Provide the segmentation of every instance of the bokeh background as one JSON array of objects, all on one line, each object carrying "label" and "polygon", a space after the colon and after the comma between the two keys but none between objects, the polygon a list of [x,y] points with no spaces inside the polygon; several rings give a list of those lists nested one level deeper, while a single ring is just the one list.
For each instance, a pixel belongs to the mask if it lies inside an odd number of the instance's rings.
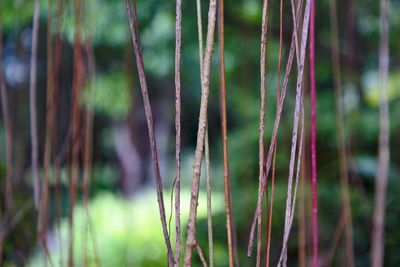
[{"label": "bokeh background", "polygon": [[[93,238],[85,242],[82,234],[87,224],[80,191],[75,216],[75,254],[77,266],[84,262],[84,243],[88,246],[87,260],[92,265],[96,265],[95,252],[103,266],[166,266],[167,261],[157,203],[145,117],[124,0],[92,0],[87,2],[87,16],[94,21],[92,31],[96,70],[93,98],[94,112],[93,171],[89,204]],[[379,83],[378,65],[379,31],[379,0],[338,0],[339,36],[342,77],[345,132],[348,154],[355,262],[356,266],[369,266],[375,177],[377,167]],[[225,51],[227,90],[229,163],[232,186],[232,200],[237,233],[238,257],[241,266],[254,266],[254,258],[247,259],[246,252],[250,229],[256,204],[258,183],[259,65],[262,0],[237,0],[225,2]],[[137,5],[143,54],[154,118],[168,219],[171,213],[170,204],[172,183],[175,176],[174,85],[175,1],[138,0]],[[326,258],[340,220],[342,211],[334,94],[331,61],[331,31],[329,19],[329,0],[316,1],[316,54],[319,229],[321,262]],[[29,75],[32,31],[33,1],[19,0],[2,0],[0,5],[4,48],[2,62],[4,68],[14,132],[15,172],[14,213],[32,197],[30,162]],[[200,84],[195,1],[183,1],[181,78],[182,84],[182,227],[185,237],[200,100]],[[391,158],[386,213],[385,266],[400,266],[400,201],[399,156],[400,134],[400,2],[391,0],[390,17],[390,64],[389,81]],[[228,266],[223,189],[222,147],[219,107],[218,48],[213,57],[208,116],[210,148],[214,232],[215,266]],[[272,265],[277,262],[282,244],[286,193],[293,114],[296,70],[294,66],[290,80],[278,137],[274,214],[272,225],[271,257]],[[45,257],[42,248],[36,244],[36,211],[31,207],[6,237],[3,254],[5,266],[43,266]],[[305,70],[306,146],[301,188],[293,226],[288,247],[288,265],[298,266],[300,219],[304,219],[306,256],[312,259],[309,157],[309,103],[308,68]],[[59,127],[60,146],[67,133],[70,121],[73,66],[73,1],[67,1],[62,20],[62,70],[60,78]],[[270,0],[267,45],[267,67],[266,142],[268,146],[275,114],[279,47],[279,1]],[[66,162],[62,169],[62,222],[56,225],[56,206],[52,192],[48,240],[49,248],[54,264],[66,263],[68,232],[68,173]],[[39,124],[40,166],[42,165],[45,129],[46,95],[46,59],[47,1],[42,0],[40,14],[37,99]],[[197,240],[208,258],[205,179],[202,175],[197,230]],[[293,24],[289,0],[284,2],[283,31],[283,70],[286,64]],[[5,128],[1,122],[0,141],[0,168],[2,197],[5,189]],[[342,236],[335,254],[333,266],[343,266],[345,249]],[[203,22],[207,22],[208,2],[202,1]],[[201,266],[195,252],[193,266]],[[170,225],[174,241],[174,215]],[[54,181],[50,187],[54,193]]]}]

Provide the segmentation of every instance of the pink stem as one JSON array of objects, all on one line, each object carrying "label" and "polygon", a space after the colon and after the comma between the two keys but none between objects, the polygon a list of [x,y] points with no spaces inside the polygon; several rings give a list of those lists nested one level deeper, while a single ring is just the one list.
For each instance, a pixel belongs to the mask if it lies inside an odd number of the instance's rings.
[{"label": "pink stem", "polygon": [[314,29],[315,21],[315,0],[311,0],[310,29],[310,43],[309,47],[310,51],[310,82],[311,110],[311,150],[312,184],[312,192],[313,234],[314,265],[316,267],[318,267],[318,227],[317,204],[317,177],[316,136],[316,98],[315,75],[315,33]]}]

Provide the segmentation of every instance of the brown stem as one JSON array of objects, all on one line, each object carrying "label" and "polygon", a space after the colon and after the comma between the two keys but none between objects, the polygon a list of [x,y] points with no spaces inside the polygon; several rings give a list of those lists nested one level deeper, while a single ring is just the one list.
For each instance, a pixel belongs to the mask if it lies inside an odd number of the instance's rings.
[{"label": "brown stem", "polygon": [[179,266],[180,257],[181,239],[180,209],[180,184],[181,154],[181,93],[180,70],[181,44],[181,23],[182,19],[181,0],[176,0],[176,27],[175,31],[176,35],[175,54],[175,106],[176,110],[175,119],[176,141],[176,166],[175,189],[175,210],[176,232],[175,262],[175,266]]},{"label": "brown stem", "polygon": [[342,98],[342,92],[340,68],[339,47],[337,13],[336,0],[332,0],[330,3],[331,36],[332,44],[332,67],[335,92],[336,112],[336,124],[338,143],[339,148],[338,152],[340,169],[341,183],[341,192],[343,207],[343,211],[345,215],[345,265],[350,267],[354,266],[353,239],[351,208],[349,189],[348,164],[345,136],[344,134],[343,109],[341,100]]},{"label": "brown stem", "polygon": [[78,180],[79,174],[79,155],[81,144],[82,120],[82,111],[80,105],[80,101],[82,97],[82,92],[84,84],[85,73],[82,55],[83,50],[81,37],[82,17],[82,3],[78,0],[74,0],[74,24],[75,28],[74,41],[74,72],[72,94],[73,92],[72,106],[72,145],[71,168],[69,191],[70,202],[69,227],[69,232],[70,236],[69,243],[68,264],[70,267],[74,266],[73,244],[74,240],[74,207],[77,195]]},{"label": "brown stem", "polygon": [[[272,157],[276,142],[277,137],[277,133],[279,126],[283,105],[285,99],[288,82],[293,60],[295,49],[295,42],[294,33],[293,31],[292,37],[288,60],[286,67],[284,79],[278,107],[274,124],[271,140],[268,152],[268,155],[266,163],[265,174],[263,177],[261,189],[265,189],[266,183],[266,177],[268,176],[271,165]],[[257,220],[258,216],[261,212],[261,200],[262,202],[263,191],[259,192],[256,210],[254,215],[253,224],[255,224],[255,220]],[[248,248],[247,255],[249,257],[251,257],[253,244],[254,240],[254,235],[255,227],[252,227],[251,229]],[[298,5],[297,14],[299,18],[302,5],[302,1],[299,1]],[[297,28],[293,30],[297,30]]]},{"label": "brown stem", "polygon": [[218,30],[220,58],[220,79],[221,111],[222,145],[223,143],[223,156],[224,178],[225,207],[226,215],[226,225],[227,229],[228,245],[229,265],[230,267],[234,266],[234,257],[232,232],[231,211],[231,207],[230,198],[231,200],[229,169],[228,161],[227,132],[227,121],[226,98],[225,66],[224,49],[224,0],[219,0],[218,15],[218,19],[219,25]]},{"label": "brown stem", "polygon": [[196,223],[200,176],[202,159],[202,155],[204,147],[204,143],[207,125],[207,110],[209,90],[210,73],[211,65],[211,60],[214,49],[214,36],[216,16],[216,9],[217,5],[216,0],[210,0],[207,35],[206,48],[203,66],[202,81],[202,94],[200,108],[199,120],[197,138],[197,142],[195,154],[194,166],[191,195],[190,208],[188,227],[188,234],[185,249],[184,266],[191,266],[192,252],[195,242]]},{"label": "brown stem", "polygon": [[[207,126],[205,136],[205,150],[206,172],[207,196],[207,224],[208,232],[209,254],[209,261],[211,267],[214,265],[213,238],[212,220],[211,201],[211,191],[210,170],[209,149],[208,128]],[[200,73],[201,85],[202,87],[203,59],[203,39],[202,26],[201,5],[200,0],[196,0],[197,17],[198,35],[199,57]],[[203,86],[202,91],[203,93]]]},{"label": "brown stem", "polygon": [[32,172],[34,192],[34,197],[35,207],[38,211],[40,203],[40,186],[38,170],[38,140],[37,119],[36,96],[37,55],[38,39],[39,17],[40,8],[40,4],[39,0],[35,0],[34,5],[33,27],[32,34],[32,49],[31,54],[30,83],[29,87],[30,97],[30,103],[31,139],[31,156]]},{"label": "brown stem", "polygon": [[162,181],[160,172],[158,154],[157,152],[156,141],[154,133],[154,126],[152,114],[145,75],[142,52],[140,42],[138,26],[137,19],[136,4],[135,0],[133,2],[135,14],[135,26],[133,21],[132,11],[129,0],[126,0],[126,5],[129,21],[134,50],[135,52],[137,66],[139,77],[143,98],[144,103],[148,129],[151,148],[153,163],[153,167],[156,184],[157,195],[159,206],[160,214],[164,236],[165,242],[167,247],[168,255],[168,261],[170,266],[173,266],[174,261],[173,256],[172,250],[170,242],[170,238],[168,234],[167,229],[165,214],[165,210],[163,196]]},{"label": "brown stem", "polygon": [[197,242],[196,241],[195,246],[201,261],[203,265],[203,267],[207,267],[208,266],[203,253],[200,246],[199,246]]},{"label": "brown stem", "polygon": [[385,217],[386,195],[388,180],[390,161],[390,150],[389,146],[390,128],[389,106],[388,91],[389,52],[389,0],[381,0],[380,3],[381,12],[380,23],[380,30],[381,34],[380,41],[379,64],[380,82],[380,127],[379,140],[378,167],[375,186],[375,198],[373,218],[373,226],[371,244],[371,266],[376,267],[383,266],[384,260],[384,235]]},{"label": "brown stem", "polygon": [[54,110],[53,93],[54,95],[53,86],[52,74],[53,70],[53,42],[51,24],[52,26],[52,0],[49,0],[47,14],[48,18],[47,25],[47,96],[46,125],[45,136],[45,142],[43,166],[43,176],[39,211],[37,229],[37,236],[38,242],[42,243],[43,247],[47,247],[46,240],[47,230],[49,189],[49,172],[51,160],[51,132],[53,127],[52,124],[55,120],[51,117],[54,115],[53,108]]}]

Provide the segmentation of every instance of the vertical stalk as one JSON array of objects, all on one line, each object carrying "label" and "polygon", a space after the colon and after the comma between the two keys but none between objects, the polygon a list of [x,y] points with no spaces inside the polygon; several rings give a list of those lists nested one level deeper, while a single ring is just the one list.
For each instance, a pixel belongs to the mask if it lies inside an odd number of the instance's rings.
[{"label": "vertical stalk", "polygon": [[188,229],[188,236],[186,241],[184,262],[184,266],[191,266],[191,262],[193,249],[196,243],[195,235],[196,229],[197,211],[200,177],[202,159],[202,155],[204,147],[205,137],[207,125],[207,111],[209,91],[209,87],[211,64],[212,55],[214,50],[214,38],[216,15],[216,10],[217,4],[216,0],[210,0],[208,19],[206,50],[203,64],[202,81],[202,94],[201,98],[199,120],[194,165],[192,185]]},{"label": "vertical stalk", "polygon": [[135,18],[135,23],[133,18],[132,11],[129,0],[126,0],[126,5],[130,27],[132,40],[135,53],[138,72],[144,103],[148,129],[151,148],[153,163],[153,167],[156,184],[157,195],[164,237],[167,248],[168,254],[168,260],[169,266],[173,266],[174,262],[172,250],[170,242],[170,238],[167,229],[163,196],[162,180],[161,177],[156,142],[154,131],[154,125],[150,103],[148,94],[147,85],[144,68],[143,59],[139,35],[139,31],[137,17],[136,4],[136,0],[133,1]]},{"label": "vertical stalk", "polygon": [[83,51],[82,46],[82,39],[81,32],[83,11],[82,8],[82,2],[78,0],[74,0],[74,24],[75,28],[74,39],[74,70],[72,94],[72,148],[69,193],[70,200],[69,229],[69,243],[68,264],[70,267],[74,266],[74,254],[73,250],[74,236],[74,207],[77,195],[77,191],[79,174],[79,154],[81,146],[82,120],[82,111],[80,105],[80,101],[82,97],[82,91],[84,83],[84,65],[82,55]]},{"label": "vertical stalk", "polygon": [[33,25],[32,36],[32,46],[30,62],[31,62],[30,75],[30,83],[29,87],[30,97],[30,118],[31,126],[30,130],[31,136],[31,157],[32,171],[34,194],[34,199],[35,207],[38,211],[40,203],[39,197],[40,199],[40,186],[38,170],[38,145],[37,114],[36,101],[37,61],[38,36],[40,4],[39,0],[35,0],[34,5]]},{"label": "vertical stalk", "polygon": [[51,159],[51,132],[53,127],[52,124],[54,121],[52,117],[54,108],[53,95],[53,86],[52,82],[53,63],[53,42],[51,29],[52,21],[52,0],[49,0],[48,3],[47,18],[48,16],[47,25],[47,74],[46,113],[45,145],[44,151],[43,170],[43,176],[41,193],[39,215],[38,214],[37,234],[38,242],[41,242],[45,250],[47,246],[46,238],[47,232],[48,209],[49,187],[49,175]]},{"label": "vertical stalk", "polygon": [[221,111],[222,145],[223,143],[223,157],[224,179],[225,206],[226,216],[226,226],[227,230],[228,246],[229,266],[232,267],[234,266],[234,255],[233,246],[231,214],[231,201],[230,203],[231,195],[230,186],[229,167],[228,163],[227,130],[227,121],[226,98],[226,92],[225,69],[224,46],[224,0],[219,0],[218,19],[219,25],[218,29],[220,62],[220,79]]},{"label": "vertical stalk", "polygon": [[349,190],[349,181],[347,159],[348,155],[346,149],[346,143],[345,139],[343,117],[344,117],[342,103],[342,94],[341,77],[340,62],[339,49],[338,26],[336,0],[331,0],[330,3],[331,37],[332,43],[332,65],[336,104],[336,123],[338,143],[339,148],[338,151],[340,170],[341,182],[341,192],[344,216],[346,218],[345,223],[345,265],[350,267],[354,266],[353,239],[352,235],[353,235],[351,210],[351,206]]},{"label": "vertical stalk", "polygon": [[380,29],[381,35],[380,39],[379,58],[380,88],[380,106],[379,110],[380,116],[380,127],[379,138],[378,169],[376,177],[375,190],[375,198],[373,218],[372,242],[371,251],[372,251],[371,266],[376,267],[384,266],[384,235],[385,217],[386,195],[388,180],[390,161],[390,150],[389,146],[390,128],[389,106],[388,91],[389,52],[389,0],[381,0],[380,3],[381,12],[380,19]]},{"label": "vertical stalk", "polygon": [[[272,221],[273,208],[274,192],[275,174],[276,152],[276,148],[277,144],[275,142],[274,147],[272,167],[272,173],[271,194],[271,198],[269,210],[267,206],[268,216],[268,227],[267,231],[266,250],[266,267],[269,267],[270,261],[270,245],[271,241]],[[279,49],[278,72],[278,80],[277,91],[276,110],[277,114],[279,99],[280,92],[281,74],[282,51],[282,41],[283,9],[283,0],[280,0],[280,34]]]},{"label": "vertical stalk", "polygon": [[317,267],[318,265],[318,236],[317,197],[317,164],[316,141],[316,99],[315,76],[315,0],[311,0],[310,32],[309,54],[310,66],[310,86],[311,108],[311,155],[312,189],[312,196],[313,230],[313,238],[314,266]]},{"label": "vertical stalk", "polygon": [[[206,172],[207,198],[207,223],[208,233],[209,253],[209,257],[210,267],[212,267],[214,263],[213,236],[212,221],[211,198],[211,190],[210,171],[209,148],[208,129],[207,125],[205,136],[205,150]],[[203,93],[202,81],[203,65],[203,40],[201,6],[200,0],[196,0],[197,17],[198,35],[199,57],[200,73],[201,89]]]},{"label": "vertical stalk", "polygon": [[181,93],[180,70],[181,46],[181,27],[182,19],[181,0],[176,0],[176,25],[175,32],[176,36],[175,51],[175,107],[176,111],[175,118],[176,144],[176,163],[175,194],[175,210],[176,232],[175,262],[175,266],[179,266],[180,257],[181,239],[180,209],[180,187],[181,151]]}]

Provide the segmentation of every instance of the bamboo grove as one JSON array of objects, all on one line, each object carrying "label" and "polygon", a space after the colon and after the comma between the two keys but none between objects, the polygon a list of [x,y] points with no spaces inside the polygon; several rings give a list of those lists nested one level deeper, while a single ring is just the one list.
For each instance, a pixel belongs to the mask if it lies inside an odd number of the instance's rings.
[{"label": "bamboo grove", "polygon": [[[142,117],[141,136],[146,138],[153,188],[152,201],[157,203],[161,227],[157,233],[162,237],[166,249],[164,266],[191,266],[199,262],[204,266],[216,266],[219,246],[213,242],[219,236],[224,236],[225,266],[248,266],[250,262],[256,266],[289,266],[333,266],[341,238],[343,243],[342,266],[364,266],[357,261],[355,253],[357,224],[353,220],[351,186],[352,159],[344,100],[346,96],[343,73],[346,66],[341,36],[342,0],[329,0],[329,42],[329,53],[334,95],[334,122],[335,148],[340,187],[340,209],[333,236],[328,245],[319,237],[326,229],[320,224],[319,202],[322,197],[319,188],[319,129],[319,60],[316,42],[319,24],[314,17],[322,3],[314,0],[259,0],[261,13],[257,22],[258,36],[257,45],[247,49],[256,51],[258,57],[256,78],[257,86],[257,154],[250,155],[258,160],[257,169],[251,172],[258,183],[256,191],[239,193],[233,189],[231,139],[230,124],[237,119],[230,115],[230,98],[234,93],[227,74],[232,55],[224,50],[231,31],[225,31],[225,24],[237,19],[231,15],[225,16],[226,6],[235,4],[222,0],[170,1],[175,8],[173,62],[174,79],[173,86],[174,126],[174,173],[172,188],[167,188],[165,180],[169,173],[165,170],[157,127],[157,103],[152,96],[154,82],[148,79],[145,51],[153,48],[141,45],[142,1],[129,0],[123,2],[124,21],[130,33],[124,53],[137,65],[127,64],[129,76],[137,71],[138,87],[133,89],[141,92],[141,100],[136,103],[142,110],[137,113]],[[97,13],[97,1],[65,0],[33,0],[32,11],[29,69],[29,157],[29,186],[31,194],[25,203],[16,202],[18,162],[15,131],[18,123],[12,113],[16,101],[10,101],[10,91],[3,65],[5,54],[2,21],[7,16],[0,2],[0,76],[2,113],[5,167],[2,179],[0,250],[0,266],[3,266],[4,248],[14,229],[26,214],[33,211],[35,222],[35,244],[42,253],[42,266],[102,266],[102,249],[95,240],[101,233],[94,231],[94,223],[91,213],[91,185],[94,178],[94,155],[100,148],[96,144],[96,119],[94,106],[97,70],[95,38]],[[370,266],[385,266],[385,212],[390,168],[390,108],[389,104],[390,44],[390,0],[380,0],[379,29],[379,43],[375,50],[379,74],[379,125],[375,125],[379,130],[373,205],[370,218]],[[195,107],[196,118],[190,127],[194,137],[191,162],[191,180],[184,170],[185,158],[185,112],[186,76],[181,74],[186,66],[183,50],[187,49],[185,31],[188,7],[196,16],[190,30],[197,34],[195,60],[199,71],[190,73],[201,83],[196,83],[200,97],[199,106]],[[216,217],[214,208],[215,179],[223,186],[224,233],[220,233],[215,224]],[[45,44],[46,74],[45,98],[39,101],[37,76],[42,67],[38,62],[38,54]],[[202,193],[206,194],[206,227],[207,243],[199,241],[199,204]],[[215,158],[211,147],[215,142],[210,137],[219,134],[218,145],[222,155],[220,175],[215,175],[212,170]],[[238,214],[235,206],[245,194],[254,194],[251,211]],[[67,50],[72,52],[72,61],[69,88],[62,84]],[[76,236],[76,208],[81,201],[84,213],[84,230],[81,236]],[[289,240],[296,240],[295,232],[299,241],[298,258],[294,261]],[[218,102],[218,128],[213,122],[210,104]],[[71,44],[66,44],[64,33],[66,21],[72,25]],[[279,36],[274,55],[269,55],[273,29]],[[76,242],[83,242],[82,262],[77,261]],[[273,222],[282,217],[282,232],[273,231]],[[287,140],[278,140],[283,126],[290,129]],[[285,189],[279,191],[275,186],[279,175],[285,182]],[[246,239],[238,236],[237,227],[245,223]],[[67,217],[67,241],[63,241],[61,227]],[[186,184],[191,184],[188,203],[182,195]],[[54,242],[63,260],[55,260],[53,256]],[[47,29],[41,25],[40,15],[47,13]],[[285,159],[279,158],[280,149],[288,150]],[[46,40],[40,40],[40,31],[46,31]],[[276,79],[270,79],[271,67],[277,75]],[[278,62],[272,66],[268,62],[274,56]],[[218,90],[219,99],[214,100],[213,89]],[[182,214],[185,206],[189,207],[188,216]],[[93,259],[89,260],[89,246],[93,251]],[[67,197],[61,195],[65,185],[67,190]],[[250,260],[246,263],[239,254],[245,255]],[[63,100],[68,102],[68,109],[63,109]],[[277,206],[284,206],[284,212],[279,213]],[[67,118],[67,126],[59,124]],[[67,20],[68,11],[73,19]],[[44,120],[44,130],[39,127]],[[49,238],[53,233],[56,241]],[[218,88],[214,88],[218,77]]]}]

